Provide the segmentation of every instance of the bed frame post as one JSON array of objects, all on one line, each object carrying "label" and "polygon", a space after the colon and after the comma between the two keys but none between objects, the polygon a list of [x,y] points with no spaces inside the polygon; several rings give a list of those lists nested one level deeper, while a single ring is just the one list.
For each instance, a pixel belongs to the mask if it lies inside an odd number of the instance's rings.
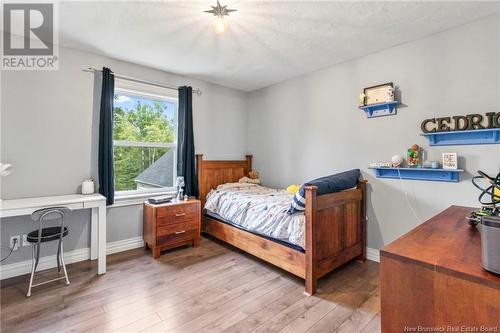
[{"label": "bed frame post", "polygon": [[245,155],[247,163],[247,172],[246,176],[248,176],[248,174],[251,170],[252,172],[252,155]]},{"label": "bed frame post", "polygon": [[305,234],[305,246],[306,244],[305,253],[305,293],[308,295],[313,295],[316,291],[316,260],[315,256],[316,250],[316,241],[314,223],[316,207],[317,191],[317,186],[305,186],[305,198],[306,202],[305,213],[305,221],[306,225]]},{"label": "bed frame post", "polygon": [[364,262],[366,259],[366,244],[367,222],[366,199],[366,185],[367,181],[361,178],[360,179],[357,188],[361,190],[362,194],[361,205],[361,217],[360,226],[361,224],[360,236],[362,247],[361,253],[356,259],[357,261]]}]

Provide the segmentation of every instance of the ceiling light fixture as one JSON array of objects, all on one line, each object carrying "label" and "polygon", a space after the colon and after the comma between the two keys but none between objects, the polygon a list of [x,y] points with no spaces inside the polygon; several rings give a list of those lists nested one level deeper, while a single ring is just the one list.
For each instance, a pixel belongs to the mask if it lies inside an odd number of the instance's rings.
[{"label": "ceiling light fixture", "polygon": [[213,14],[215,17],[213,24],[214,31],[219,34],[220,34],[226,31],[227,27],[227,23],[224,17],[229,15],[229,13],[237,11],[236,9],[228,9],[227,6],[221,6],[221,5],[218,0],[217,1],[217,5],[215,6],[210,6],[213,8],[210,10],[204,11],[204,12]]}]

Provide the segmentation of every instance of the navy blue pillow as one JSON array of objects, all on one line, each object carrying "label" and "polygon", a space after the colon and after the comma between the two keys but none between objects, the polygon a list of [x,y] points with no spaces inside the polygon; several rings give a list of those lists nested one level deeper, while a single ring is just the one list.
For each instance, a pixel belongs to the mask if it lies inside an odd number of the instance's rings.
[{"label": "navy blue pillow", "polygon": [[361,174],[359,169],[354,169],[348,171],[316,179],[308,182],[302,185],[293,198],[290,208],[288,212],[292,214],[298,211],[305,211],[305,191],[304,186],[317,186],[317,195],[339,192],[357,186]]}]

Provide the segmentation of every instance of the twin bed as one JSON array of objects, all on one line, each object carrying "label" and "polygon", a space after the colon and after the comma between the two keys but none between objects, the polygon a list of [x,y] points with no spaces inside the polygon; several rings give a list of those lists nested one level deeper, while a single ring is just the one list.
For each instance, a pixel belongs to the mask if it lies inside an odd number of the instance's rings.
[{"label": "twin bed", "polygon": [[286,214],[287,207],[290,203],[290,195],[283,191],[270,189],[253,184],[238,183],[239,179],[247,175],[252,169],[252,155],[247,155],[245,160],[231,161],[204,160],[202,155],[196,155],[198,176],[199,196],[203,206],[202,223],[202,232],[210,235],[279,267],[293,274],[305,279],[305,292],[310,295],[316,293],[316,280],[341,265],[353,259],[364,261],[366,244],[366,220],[365,195],[366,181],[359,179],[356,188],[317,196],[317,188],[313,186],[305,186],[305,212]]}]

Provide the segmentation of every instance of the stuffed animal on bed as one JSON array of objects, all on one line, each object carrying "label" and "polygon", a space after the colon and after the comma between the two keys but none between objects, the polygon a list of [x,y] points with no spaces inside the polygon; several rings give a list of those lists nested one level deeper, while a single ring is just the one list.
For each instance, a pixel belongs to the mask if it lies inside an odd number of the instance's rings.
[{"label": "stuffed animal on bed", "polygon": [[253,170],[249,172],[248,177],[246,177],[246,176],[239,179],[240,184],[241,183],[245,183],[260,184],[259,173],[256,171]]},{"label": "stuffed animal on bed", "polygon": [[259,179],[259,173],[257,171],[253,170],[249,172],[248,177],[251,179]]}]

